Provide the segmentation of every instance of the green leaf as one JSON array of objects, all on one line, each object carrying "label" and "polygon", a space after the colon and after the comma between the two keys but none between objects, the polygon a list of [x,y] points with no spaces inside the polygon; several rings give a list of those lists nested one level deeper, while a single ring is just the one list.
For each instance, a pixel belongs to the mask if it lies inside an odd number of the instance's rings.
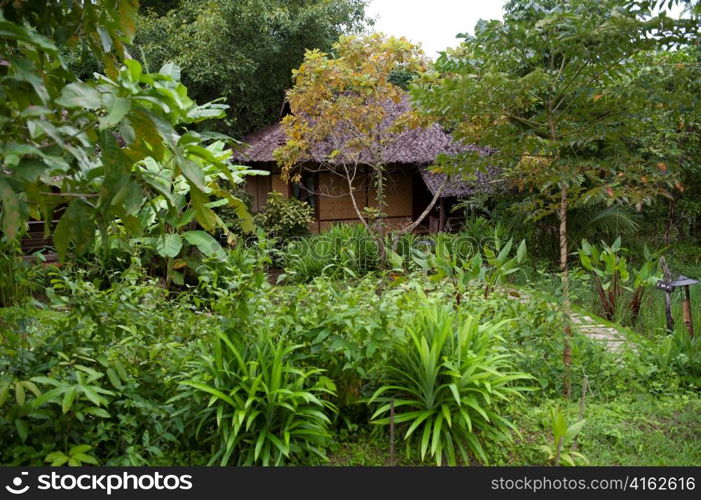
[{"label": "green leaf", "polygon": [[54,101],[60,105],[69,108],[79,108],[91,110],[98,109],[102,106],[100,94],[94,87],[82,82],[75,82],[67,85],[63,88],[59,97]]},{"label": "green leaf", "polygon": [[206,257],[216,257],[214,256],[225,258],[225,254],[221,246],[211,235],[204,231],[195,230],[186,232],[183,235],[184,239],[190,244],[196,246]]},{"label": "green leaf", "polygon": [[0,407],[2,407],[8,399],[10,386],[9,383],[3,383],[0,387]]},{"label": "green leaf", "polygon": [[91,402],[97,406],[100,406],[104,401],[98,394],[94,387],[86,385],[81,385],[80,387],[85,395]]},{"label": "green leaf", "polygon": [[206,206],[209,201],[207,195],[193,186],[190,191],[191,200],[195,213],[195,217],[200,225],[206,230],[212,231],[219,225],[220,221],[219,217],[208,207]]},{"label": "green leaf", "polygon": [[77,386],[71,386],[65,393],[63,398],[62,405],[62,410],[64,414],[68,412],[71,408],[74,402],[77,392]]},{"label": "green leaf", "polygon": [[49,39],[41,35],[31,28],[22,26],[18,24],[7,21],[2,17],[0,17],[0,38],[8,39],[12,39],[25,42],[45,50],[51,53],[56,53],[57,49],[53,42]]},{"label": "green leaf", "polygon": [[41,396],[41,392],[38,388],[32,381],[26,380],[21,382],[22,385],[31,392],[37,397]]},{"label": "green leaf", "polygon": [[15,395],[16,401],[19,406],[23,406],[25,402],[25,392],[21,382],[16,382],[15,385]]},{"label": "green leaf", "polygon": [[81,444],[83,445],[77,445],[71,448],[69,452],[70,455],[73,456],[84,453],[85,453],[93,448],[91,446],[86,444]]},{"label": "green leaf", "polygon": [[85,413],[93,415],[102,418],[110,418],[110,414],[105,410],[101,408],[95,407],[90,407],[86,409],[85,408]]},{"label": "green leaf", "polygon": [[177,271],[173,271],[171,274],[171,279],[173,283],[179,286],[183,286],[185,282],[184,277],[184,276],[181,272]]},{"label": "green leaf", "polygon": [[106,371],[107,376],[110,381],[115,388],[120,389],[123,387],[122,383],[119,377],[116,372],[113,368],[108,368]]},{"label": "green leaf", "polygon": [[73,458],[77,460],[78,460],[82,463],[88,463],[94,465],[98,465],[98,463],[97,459],[92,456],[84,454],[85,453],[79,453],[71,456]]},{"label": "green leaf", "polygon": [[115,99],[111,106],[107,115],[99,119],[99,128],[102,130],[117,125],[131,109],[131,103],[129,99],[119,97]]},{"label": "green leaf", "polygon": [[523,262],[526,256],[526,247],[525,240],[522,240],[517,250],[517,254],[516,259],[519,264]]},{"label": "green leaf", "polygon": [[581,431],[586,422],[586,419],[584,419],[575,423],[568,427],[566,432],[564,436],[564,444],[568,443],[574,439]]},{"label": "green leaf", "polygon": [[112,39],[107,29],[102,26],[97,26],[97,31],[99,35],[102,46],[103,51],[106,53],[110,53],[113,47]]},{"label": "green leaf", "polygon": [[50,462],[51,466],[61,466],[67,463],[70,458],[62,452],[53,452],[48,454],[45,458],[45,462]]},{"label": "green leaf", "polygon": [[15,422],[15,426],[17,430],[19,436],[23,443],[27,439],[29,432],[28,424],[23,420],[21,419],[16,419]]},{"label": "green leaf", "polygon": [[171,78],[175,81],[180,81],[181,73],[180,67],[176,64],[172,62],[167,62],[160,68],[159,73],[163,75],[169,76]]},{"label": "green leaf", "polygon": [[168,257],[175,258],[179,253],[183,244],[181,236],[177,234],[165,234],[159,236],[156,241],[156,252],[163,257]]}]

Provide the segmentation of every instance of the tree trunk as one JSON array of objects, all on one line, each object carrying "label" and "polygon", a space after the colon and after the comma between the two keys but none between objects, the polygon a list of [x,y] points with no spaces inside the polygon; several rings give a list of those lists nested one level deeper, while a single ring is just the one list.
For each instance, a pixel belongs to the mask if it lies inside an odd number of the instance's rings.
[{"label": "tree trunk", "polygon": [[560,225],[559,232],[560,256],[560,266],[563,298],[562,307],[563,316],[564,336],[563,361],[565,370],[564,383],[564,395],[569,399],[571,392],[571,341],[572,337],[571,320],[570,286],[568,268],[567,214],[568,202],[568,192],[567,187],[563,185],[561,189],[561,196],[559,214]]},{"label": "tree trunk", "polygon": [[674,219],[675,207],[675,200],[676,199],[672,198],[669,203],[668,211],[668,215],[663,236],[663,245],[669,245],[671,237],[671,233]]},{"label": "tree trunk", "polygon": [[386,251],[384,239],[384,236],[381,231],[376,231],[376,227],[370,225],[362,214],[362,212],[358,205],[355,195],[353,184],[358,166],[354,167],[353,175],[351,175],[347,167],[344,164],[344,168],[346,175],[346,179],[350,196],[354,210],[358,218],[364,226],[373,236],[378,249],[378,255],[380,262],[384,264],[386,260]]},{"label": "tree trunk", "polygon": [[448,181],[448,175],[446,177],[429,204],[416,220],[410,224],[392,234],[392,251],[396,252],[396,249],[399,242],[399,237],[404,234],[412,231],[427,217],[438,201]]},{"label": "tree trunk", "polygon": [[[348,169],[344,164],[345,177],[348,185],[349,195],[351,199],[354,210],[358,218],[365,227],[370,231],[370,227],[366,220],[363,216],[359,207],[354,193],[354,189],[353,182],[355,178],[355,169],[352,177]],[[357,169],[357,166],[354,168]]]}]

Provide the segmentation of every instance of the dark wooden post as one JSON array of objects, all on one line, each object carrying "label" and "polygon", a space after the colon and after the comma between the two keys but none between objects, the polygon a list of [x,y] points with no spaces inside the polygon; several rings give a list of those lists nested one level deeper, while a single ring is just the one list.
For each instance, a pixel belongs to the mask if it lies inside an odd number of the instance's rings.
[{"label": "dark wooden post", "polygon": [[440,214],[439,231],[443,232],[445,230],[446,222],[446,215],[445,200],[444,198],[440,198],[440,202],[439,209]]},{"label": "dark wooden post", "polygon": [[690,304],[690,293],[689,286],[685,284],[684,289],[685,297],[682,302],[682,314],[683,320],[686,326],[690,336],[693,337],[694,335],[692,315]]},{"label": "dark wooden post", "polygon": [[[672,314],[671,299],[671,291],[665,291],[665,309],[667,326],[667,330],[672,334],[674,330],[674,323]],[[665,257],[660,257],[660,265],[663,271],[664,281],[671,284],[672,278],[671,273],[667,265]]]}]

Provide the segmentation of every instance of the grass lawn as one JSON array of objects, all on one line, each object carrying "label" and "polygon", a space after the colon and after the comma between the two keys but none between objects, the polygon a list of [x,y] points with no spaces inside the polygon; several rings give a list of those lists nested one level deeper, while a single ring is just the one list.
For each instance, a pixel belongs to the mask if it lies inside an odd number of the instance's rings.
[{"label": "grass lawn", "polygon": [[[701,466],[701,441],[697,438],[701,432],[701,399],[693,394],[655,396],[641,393],[628,395],[609,402],[588,402],[585,412],[586,423],[578,441],[579,450],[588,460],[588,466]],[[553,441],[545,420],[547,416],[546,410],[550,405],[563,406],[569,421],[576,421],[579,411],[579,402],[563,404],[562,400],[543,400],[541,406],[521,406],[521,413],[512,415],[513,421],[521,433],[510,446],[494,446],[489,449],[490,465],[525,466],[543,464],[546,457],[539,447]],[[389,439],[385,432],[365,431],[354,434],[336,444],[329,455],[330,465],[341,466],[390,466]],[[405,456],[400,440],[397,440],[397,465],[421,465],[420,461],[409,459]]]}]

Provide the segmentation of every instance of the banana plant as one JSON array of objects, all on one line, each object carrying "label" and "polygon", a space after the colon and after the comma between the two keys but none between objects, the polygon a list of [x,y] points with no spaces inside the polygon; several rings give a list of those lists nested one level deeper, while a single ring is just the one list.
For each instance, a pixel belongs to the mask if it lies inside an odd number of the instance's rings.
[{"label": "banana plant", "polygon": [[[605,316],[609,320],[614,320],[616,313],[621,306],[623,291],[629,291],[632,295],[627,307],[631,313],[631,321],[635,323],[639,315],[640,308],[645,291],[659,280],[659,275],[655,264],[656,256],[646,247],[644,251],[644,263],[638,268],[632,268],[632,276],[628,261],[624,254],[628,251],[621,246],[620,236],[610,246],[601,241],[601,248],[590,244],[586,240],[582,240],[582,244],[578,252],[583,268],[589,272],[593,279]],[[632,287],[627,285],[633,276]]]}]

